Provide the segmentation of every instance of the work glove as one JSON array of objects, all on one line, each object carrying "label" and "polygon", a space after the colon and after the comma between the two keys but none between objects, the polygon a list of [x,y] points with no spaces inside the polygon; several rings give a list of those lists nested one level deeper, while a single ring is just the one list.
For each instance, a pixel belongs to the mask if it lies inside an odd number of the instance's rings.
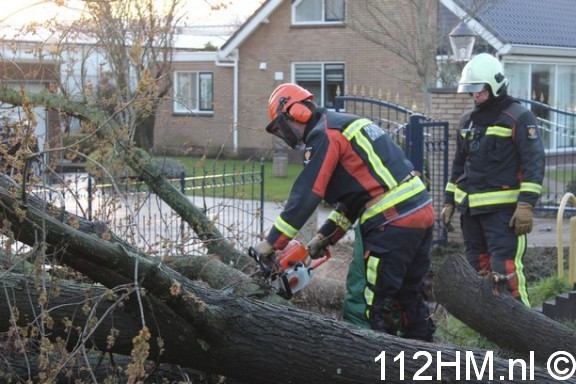
[{"label": "work glove", "polygon": [[329,240],[330,239],[319,233],[314,236],[314,237],[307,245],[307,247],[309,254],[312,259],[317,259],[325,256],[326,252],[326,248],[329,244]]},{"label": "work glove", "polygon": [[266,240],[263,240],[254,247],[262,259],[264,259],[271,255],[274,251],[275,250],[271,244]]},{"label": "work glove", "polygon": [[523,202],[518,202],[514,213],[509,223],[509,227],[514,227],[514,231],[517,236],[523,235],[531,232],[533,225],[533,208],[531,204]]},{"label": "work glove", "polygon": [[450,203],[445,203],[441,212],[441,221],[444,227],[450,232],[454,231],[454,228],[452,224],[451,225],[451,220],[455,210],[455,208],[454,204]]}]

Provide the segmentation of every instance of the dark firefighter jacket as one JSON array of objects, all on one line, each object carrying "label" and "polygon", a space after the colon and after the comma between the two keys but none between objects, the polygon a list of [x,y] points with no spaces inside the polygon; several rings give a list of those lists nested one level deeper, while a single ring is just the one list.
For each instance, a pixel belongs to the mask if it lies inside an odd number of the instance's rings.
[{"label": "dark firefighter jacket", "polygon": [[336,204],[336,208],[318,231],[329,238],[332,245],[340,239],[359,217],[363,230],[368,230],[405,216],[431,202],[424,184],[413,172],[413,166],[407,159],[403,151],[384,130],[369,120],[353,115],[333,112],[319,107],[315,112],[304,133],[304,141],[306,145],[304,153],[304,168],[295,181],[284,209],[277,218],[267,237],[267,241],[277,249],[283,249],[290,240],[294,238],[322,200],[330,204]]},{"label": "dark firefighter jacket", "polygon": [[545,167],[545,154],[543,144],[538,132],[537,121],[533,113],[509,96],[505,95],[488,101],[482,105],[463,114],[457,134],[457,145],[450,178],[445,191],[445,203],[456,203],[462,213],[468,209],[470,214],[474,214],[512,208],[520,201],[535,205],[541,193]]}]

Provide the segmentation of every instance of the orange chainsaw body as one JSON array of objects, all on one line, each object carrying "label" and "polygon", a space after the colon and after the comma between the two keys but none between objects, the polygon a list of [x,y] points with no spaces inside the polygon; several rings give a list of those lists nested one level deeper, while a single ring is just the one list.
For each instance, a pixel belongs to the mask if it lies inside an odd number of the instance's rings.
[{"label": "orange chainsaw body", "polygon": [[276,252],[276,259],[281,269],[279,278],[274,281],[277,288],[284,292],[288,291],[286,285],[289,285],[290,296],[305,287],[308,283],[313,273],[314,269],[327,261],[331,258],[331,254],[327,251],[323,257],[316,259],[311,259],[306,247],[296,240],[291,240],[287,246],[282,250]]},{"label": "orange chainsaw body", "polygon": [[266,258],[262,257],[254,247],[250,247],[248,250],[249,255],[260,264],[260,268],[261,276],[267,280],[271,287],[277,290],[279,294],[285,298],[289,299],[297,292],[306,286],[309,282],[315,268],[316,268],[330,259],[331,255],[328,250],[324,250],[324,254],[321,258],[312,259],[309,254],[308,249],[299,242],[293,238],[283,250],[278,250]]}]

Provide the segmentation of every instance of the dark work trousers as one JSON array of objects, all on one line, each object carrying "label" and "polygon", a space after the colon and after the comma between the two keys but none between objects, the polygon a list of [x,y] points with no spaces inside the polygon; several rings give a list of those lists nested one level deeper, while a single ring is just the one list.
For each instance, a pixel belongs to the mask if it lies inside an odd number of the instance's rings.
[{"label": "dark work trousers", "polygon": [[388,224],[362,235],[366,272],[366,285],[364,291],[364,297],[366,304],[366,315],[372,329],[378,330],[403,337],[431,341],[436,327],[430,317],[429,309],[423,298],[424,279],[429,270],[433,231],[434,213],[430,205],[399,221]]},{"label": "dark work trousers", "polygon": [[508,288],[512,295],[528,307],[530,307],[526,286],[526,280],[524,274],[523,257],[526,251],[526,235],[516,236],[513,228],[508,225],[515,210],[511,209],[482,214],[472,215],[465,213],[461,215],[461,227],[464,239],[466,257],[470,264],[483,276],[492,272],[507,276],[514,274],[508,281]]}]

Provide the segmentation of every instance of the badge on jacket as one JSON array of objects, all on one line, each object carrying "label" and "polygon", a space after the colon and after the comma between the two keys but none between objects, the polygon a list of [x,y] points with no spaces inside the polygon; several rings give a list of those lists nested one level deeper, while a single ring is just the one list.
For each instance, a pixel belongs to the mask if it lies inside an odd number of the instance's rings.
[{"label": "badge on jacket", "polygon": [[537,126],[535,125],[528,125],[527,127],[528,139],[532,140],[537,139],[538,139],[538,133]]},{"label": "badge on jacket", "polygon": [[312,156],[313,147],[311,146],[305,148],[304,157],[304,162],[303,160],[304,165],[307,165],[309,162]]}]

